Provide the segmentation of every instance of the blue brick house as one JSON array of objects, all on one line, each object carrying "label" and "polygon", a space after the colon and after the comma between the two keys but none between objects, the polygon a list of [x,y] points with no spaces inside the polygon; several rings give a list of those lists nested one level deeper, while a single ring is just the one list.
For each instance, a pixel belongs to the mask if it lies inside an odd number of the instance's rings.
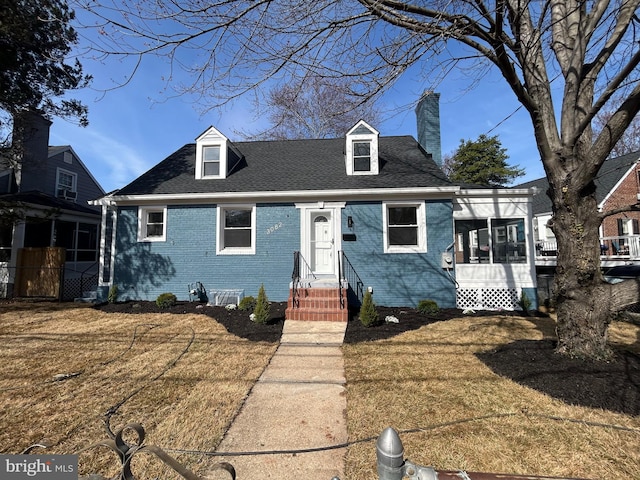
[{"label": "blue brick house", "polygon": [[[153,300],[162,292],[171,292],[186,301],[193,285],[200,281],[210,302],[224,303],[246,295],[256,295],[262,283],[271,301],[289,301],[288,317],[346,320],[346,305],[357,305],[368,288],[372,291],[377,305],[414,306],[422,299],[434,299],[441,307],[512,308],[521,290],[535,292],[535,277],[529,237],[531,190],[490,189],[452,184],[441,171],[437,94],[427,94],[418,105],[419,141],[410,136],[383,136],[365,121],[360,121],[340,139],[233,142],[213,126],[128,185],[98,202],[103,208],[101,277],[101,298],[105,298],[110,287],[117,286],[120,300],[131,299]],[[506,241],[519,242],[518,249],[507,256]]]}]

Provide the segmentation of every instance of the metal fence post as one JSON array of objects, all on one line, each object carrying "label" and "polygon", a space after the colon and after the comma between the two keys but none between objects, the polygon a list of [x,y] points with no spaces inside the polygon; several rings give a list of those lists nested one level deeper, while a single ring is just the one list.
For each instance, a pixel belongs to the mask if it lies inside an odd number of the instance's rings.
[{"label": "metal fence post", "polygon": [[377,469],[380,480],[400,480],[403,478],[404,450],[402,442],[397,432],[392,427],[387,427],[380,435],[377,440],[376,445]]}]

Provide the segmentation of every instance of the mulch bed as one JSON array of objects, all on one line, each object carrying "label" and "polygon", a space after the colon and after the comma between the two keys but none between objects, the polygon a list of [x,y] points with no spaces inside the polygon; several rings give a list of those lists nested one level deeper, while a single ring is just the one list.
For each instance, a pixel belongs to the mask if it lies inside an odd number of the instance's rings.
[{"label": "mulch bed", "polygon": [[[610,362],[589,363],[555,354],[555,342],[548,340],[537,341],[523,340],[506,345],[494,351],[482,353],[477,356],[497,374],[572,404],[605,409],[632,415],[640,415],[640,356],[628,351],[618,351]],[[139,301],[98,305],[94,307],[106,312],[134,313],[197,313],[207,315],[217,320],[232,334],[253,341],[276,342],[280,339],[284,322],[286,302],[275,302],[271,304],[271,319],[268,325],[260,325],[249,320],[249,312],[237,310],[227,310],[223,307],[205,306],[195,302],[179,302],[175,307],[160,309],[154,302]],[[404,332],[417,329],[425,325],[461,317],[463,312],[458,309],[441,309],[438,314],[426,316],[409,307],[398,307],[394,308],[377,306],[379,317],[393,316],[399,319],[399,323],[386,323],[373,327],[365,327],[353,316],[348,323],[344,343],[356,343],[390,338]],[[470,314],[474,316],[495,316],[497,312],[480,312]],[[503,312],[499,316],[522,316],[520,312]]]}]

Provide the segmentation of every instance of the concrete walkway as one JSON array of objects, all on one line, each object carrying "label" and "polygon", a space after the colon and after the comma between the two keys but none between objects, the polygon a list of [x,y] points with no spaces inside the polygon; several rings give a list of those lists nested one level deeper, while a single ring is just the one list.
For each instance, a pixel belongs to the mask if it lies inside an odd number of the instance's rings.
[{"label": "concrete walkway", "polygon": [[[290,450],[315,449],[347,442],[344,364],[340,347],[344,338],[347,322],[299,321],[285,320],[280,346],[271,361],[253,388],[244,405],[219,446],[218,452],[264,452]],[[281,480],[330,480],[336,476],[343,478],[345,448],[306,453],[285,453],[218,457],[216,461],[230,462],[236,470],[238,480],[276,479]],[[211,478],[225,478],[222,474],[212,472]]]}]

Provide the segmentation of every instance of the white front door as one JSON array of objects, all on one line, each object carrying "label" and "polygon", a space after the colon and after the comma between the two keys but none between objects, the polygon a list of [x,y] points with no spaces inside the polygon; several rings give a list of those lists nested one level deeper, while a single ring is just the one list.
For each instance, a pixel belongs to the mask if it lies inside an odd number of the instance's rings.
[{"label": "white front door", "polygon": [[311,254],[310,258],[312,263],[311,267],[314,273],[323,274],[331,274],[334,272],[333,263],[334,247],[335,245],[332,225],[331,212],[325,211],[319,213],[312,213],[311,218]]}]

